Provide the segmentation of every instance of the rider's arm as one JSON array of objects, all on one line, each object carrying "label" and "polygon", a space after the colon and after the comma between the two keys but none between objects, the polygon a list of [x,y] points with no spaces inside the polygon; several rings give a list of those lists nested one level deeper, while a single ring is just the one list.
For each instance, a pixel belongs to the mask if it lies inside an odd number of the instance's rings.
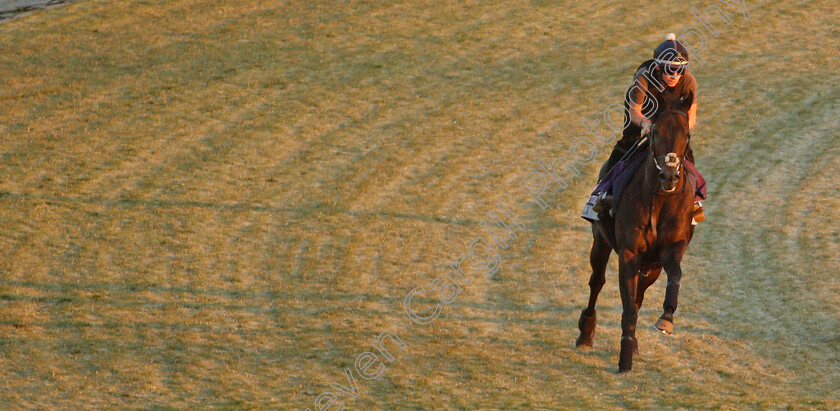
[{"label": "rider's arm", "polygon": [[695,97],[693,102],[688,111],[689,127],[689,129],[693,128],[696,122],[697,101]]},{"label": "rider's arm", "polygon": [[639,71],[634,81],[638,86],[631,89],[628,102],[630,115],[630,121],[634,124],[642,128],[642,135],[645,135],[650,130],[651,124],[650,120],[642,113],[643,104],[645,100],[645,93],[647,90],[647,82],[644,77],[640,75],[641,71]]},{"label": "rider's arm", "polygon": [[642,113],[642,104],[631,104],[630,109],[630,117],[632,123],[639,126],[642,130],[642,135],[646,135],[650,128],[650,121]]},{"label": "rider's arm", "polygon": [[685,80],[685,88],[683,92],[685,96],[689,94],[693,94],[693,101],[687,113],[688,114],[689,130],[693,128],[696,122],[697,101],[698,99],[697,88],[697,84],[696,80],[694,76],[689,70],[683,75],[687,77]]}]

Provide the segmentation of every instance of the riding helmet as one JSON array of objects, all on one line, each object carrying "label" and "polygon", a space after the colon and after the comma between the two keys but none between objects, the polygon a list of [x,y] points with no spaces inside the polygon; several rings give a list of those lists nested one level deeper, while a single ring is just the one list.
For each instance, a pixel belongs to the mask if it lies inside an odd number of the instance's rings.
[{"label": "riding helmet", "polygon": [[654,60],[659,67],[664,69],[667,74],[673,75],[682,73],[687,66],[689,61],[689,55],[686,49],[680,42],[676,40],[674,33],[670,33],[666,36],[666,40],[659,44],[654,51],[653,56]]}]

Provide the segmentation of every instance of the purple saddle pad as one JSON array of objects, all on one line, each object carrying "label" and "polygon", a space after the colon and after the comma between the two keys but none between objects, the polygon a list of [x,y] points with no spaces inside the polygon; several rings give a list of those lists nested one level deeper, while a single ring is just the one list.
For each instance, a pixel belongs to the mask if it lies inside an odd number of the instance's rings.
[{"label": "purple saddle pad", "polygon": [[643,150],[636,154],[631,158],[620,161],[613,166],[599,183],[592,195],[598,192],[604,192],[611,193],[613,197],[613,209],[617,211],[621,196],[624,190],[631,180],[636,171],[644,161],[648,154],[648,150]]}]

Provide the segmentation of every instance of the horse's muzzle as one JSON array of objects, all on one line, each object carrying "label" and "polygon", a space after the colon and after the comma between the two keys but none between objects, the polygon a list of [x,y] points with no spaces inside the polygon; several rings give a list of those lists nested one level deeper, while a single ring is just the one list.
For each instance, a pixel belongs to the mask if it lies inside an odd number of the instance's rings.
[{"label": "horse's muzzle", "polygon": [[670,167],[666,167],[665,169],[658,174],[659,181],[662,189],[666,192],[673,192],[676,188],[677,184],[679,180],[679,174],[677,168],[671,169]]}]

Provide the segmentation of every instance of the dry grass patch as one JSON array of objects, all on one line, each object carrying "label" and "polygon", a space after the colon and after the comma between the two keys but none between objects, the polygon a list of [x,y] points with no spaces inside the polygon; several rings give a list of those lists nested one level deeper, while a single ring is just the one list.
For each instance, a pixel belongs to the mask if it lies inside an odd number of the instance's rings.
[{"label": "dry grass patch", "polygon": [[[577,315],[587,298],[589,232],[577,214],[595,178],[598,164],[587,165],[567,189],[546,192],[549,209],[538,208],[517,185],[538,163],[561,155],[603,109],[620,98],[633,69],[665,34],[697,23],[688,9],[710,5],[654,2],[642,13],[634,6],[585,2],[266,2],[178,0],[174,1],[83,1],[0,24],[0,102],[0,313],[0,405],[30,408],[306,408],[315,402],[382,330],[395,331],[407,344],[378,380],[357,380],[361,394],[342,403],[356,409],[653,408],[834,408],[838,407],[838,243],[838,88],[836,7],[830,2],[749,2],[750,21],[728,8],[734,21],[709,42],[706,65],[691,64],[700,83],[700,120],[694,134],[699,166],[710,182],[709,220],[701,225],[687,256],[676,335],[670,339],[651,330],[664,295],[662,283],[651,288],[640,318],[640,356],[633,374],[616,375],[620,314],[614,262],[600,304],[600,325],[593,350],[574,350]],[[480,276],[428,327],[409,323],[401,305],[408,290],[430,284],[482,231],[480,222],[499,200],[507,204],[528,228],[500,254],[501,271]],[[432,308],[433,300],[420,296],[417,307]]]}]

